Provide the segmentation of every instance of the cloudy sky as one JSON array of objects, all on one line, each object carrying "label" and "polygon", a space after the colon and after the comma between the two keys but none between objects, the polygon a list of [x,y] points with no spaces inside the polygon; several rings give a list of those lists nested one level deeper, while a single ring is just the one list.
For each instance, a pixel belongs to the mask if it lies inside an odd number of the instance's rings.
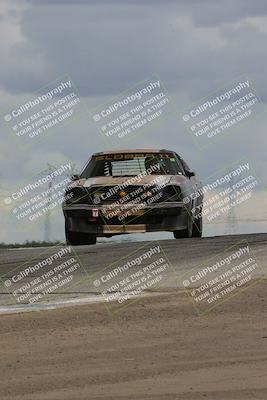
[{"label": "cloudy sky", "polygon": [[[262,189],[242,213],[238,226],[240,231],[266,231],[266,183],[267,155],[266,114],[267,90],[266,79],[267,53],[267,1],[260,0],[108,0],[0,0],[0,110],[4,113],[31,96],[41,88],[64,74],[68,74],[77,87],[84,105],[88,112],[38,141],[29,148],[17,145],[3,121],[1,121],[0,190],[5,191],[10,181],[14,187],[46,167],[46,163],[66,158],[74,161],[78,168],[84,164],[92,152],[107,149],[109,144],[104,142],[89,115],[93,109],[155,74],[159,75],[173,99],[173,103],[177,112],[140,136],[133,137],[126,147],[161,147],[174,149],[183,156],[200,175],[203,181],[213,173],[243,157],[250,161],[262,183]],[[253,82],[255,91],[264,104],[258,117],[202,150],[195,145],[181,120],[181,112],[187,104],[194,103],[244,74]],[[27,226],[22,223],[13,225],[8,208],[0,207],[1,218],[6,227],[0,231],[0,242],[43,238],[43,221]],[[57,212],[52,221],[52,238],[64,238],[62,215]],[[225,233],[228,227],[216,225],[210,232]]]}]

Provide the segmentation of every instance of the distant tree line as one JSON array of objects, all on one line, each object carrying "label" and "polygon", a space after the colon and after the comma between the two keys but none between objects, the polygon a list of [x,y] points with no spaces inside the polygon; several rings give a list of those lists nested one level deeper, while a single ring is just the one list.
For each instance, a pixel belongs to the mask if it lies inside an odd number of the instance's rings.
[{"label": "distant tree line", "polygon": [[26,247],[24,248],[31,247],[47,247],[54,246],[60,243],[63,243],[60,241],[55,241],[51,242],[43,241],[29,241],[27,240],[22,243],[8,243],[0,242],[0,248],[13,248]]}]

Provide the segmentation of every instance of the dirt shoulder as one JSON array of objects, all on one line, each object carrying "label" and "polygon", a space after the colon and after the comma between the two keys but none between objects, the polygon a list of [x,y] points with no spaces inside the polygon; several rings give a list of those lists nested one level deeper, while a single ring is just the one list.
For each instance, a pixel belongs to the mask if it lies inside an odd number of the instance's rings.
[{"label": "dirt shoulder", "polygon": [[262,282],[216,308],[208,314],[200,317],[196,313],[187,295],[176,290],[158,297],[144,298],[113,316],[109,315],[102,304],[97,304],[47,311],[1,316],[0,333],[1,344],[0,353],[0,400],[17,399],[37,400],[42,399],[53,400],[134,399],[138,400],[153,399],[228,400],[267,399],[267,361],[266,282]]}]

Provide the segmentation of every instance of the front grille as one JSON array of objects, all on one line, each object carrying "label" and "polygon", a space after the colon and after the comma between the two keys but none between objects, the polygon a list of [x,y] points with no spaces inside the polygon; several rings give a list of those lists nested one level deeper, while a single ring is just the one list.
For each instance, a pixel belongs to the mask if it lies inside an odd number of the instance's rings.
[{"label": "front grille", "polygon": [[[115,186],[93,186],[89,188],[80,187],[76,187],[65,193],[71,197],[71,198],[65,202],[68,204],[86,204],[95,205],[110,204],[114,203],[119,204],[125,204],[129,203],[134,204],[138,204],[148,202],[147,204],[152,204],[171,201],[181,201],[181,190],[179,186],[168,185],[164,187],[150,186],[132,185],[118,191]],[[149,203],[149,199],[151,199],[151,203]]]},{"label": "front grille", "polygon": [[[142,197],[149,192],[151,197],[155,198],[154,203],[158,203],[168,201],[180,201],[181,197],[181,192],[180,187],[176,186],[169,185],[164,187],[151,186],[131,185],[122,190],[118,190],[114,191],[115,186],[95,187],[91,187],[89,195],[92,201],[95,195],[101,200],[98,204],[109,204],[118,202],[119,203],[124,204],[132,202],[138,204],[150,198],[148,197]],[[123,191],[124,196],[119,195]],[[157,196],[160,192],[162,196]],[[128,199],[125,201],[122,199],[124,198]]]},{"label": "front grille", "polygon": [[99,194],[100,200],[101,198],[101,203],[105,204],[109,203],[118,202],[123,198],[120,194],[122,192],[126,193],[126,197],[128,194],[132,199],[137,198],[139,194],[144,192],[144,186],[139,186],[133,185],[117,191],[116,186],[95,187],[91,187],[90,190],[90,194],[92,198],[93,198],[95,194]]}]

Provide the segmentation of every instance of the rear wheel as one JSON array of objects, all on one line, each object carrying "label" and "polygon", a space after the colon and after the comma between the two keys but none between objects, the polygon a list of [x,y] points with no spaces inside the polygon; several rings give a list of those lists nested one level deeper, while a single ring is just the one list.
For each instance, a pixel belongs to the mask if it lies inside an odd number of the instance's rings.
[{"label": "rear wheel", "polygon": [[78,245],[91,245],[96,244],[96,237],[95,235],[85,234],[87,233],[73,232],[69,231],[67,227],[67,224],[65,224],[65,232],[66,242],[73,246]]}]

